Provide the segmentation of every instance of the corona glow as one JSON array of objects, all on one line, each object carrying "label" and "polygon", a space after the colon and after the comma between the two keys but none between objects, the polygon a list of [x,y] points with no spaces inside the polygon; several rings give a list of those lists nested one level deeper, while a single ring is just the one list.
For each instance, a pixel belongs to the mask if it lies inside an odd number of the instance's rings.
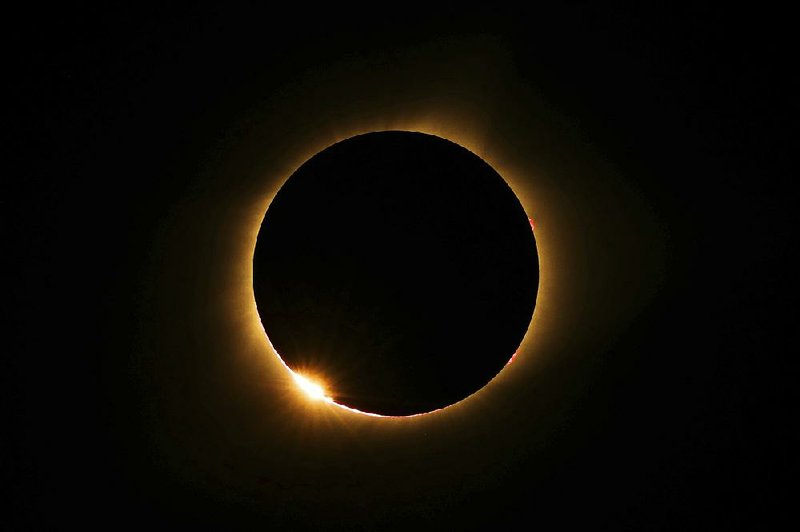
[{"label": "corona glow", "polygon": [[[535,230],[532,213],[533,195],[525,185],[525,181],[516,178],[512,162],[491,150],[488,142],[475,132],[476,128],[455,120],[451,127],[444,127],[441,120],[403,120],[369,121],[317,136],[305,144],[308,148],[296,152],[285,159],[279,170],[275,168],[270,185],[253,205],[249,214],[250,226],[243,251],[243,285],[241,289],[251,303],[247,313],[252,324],[254,336],[265,339],[276,360],[289,374],[291,379],[305,395],[357,415],[375,418],[399,420],[410,420],[462,406],[476,395],[491,387],[491,383],[507,376],[508,371],[502,371],[485,387],[460,401],[441,409],[407,416],[387,416],[358,410],[336,402],[324,389],[310,393],[303,382],[313,383],[289,367],[274,347],[262,325],[252,291],[253,276],[252,265],[254,249],[263,218],[278,190],[288,178],[306,161],[329,146],[358,135],[382,131],[402,131],[417,132],[436,136],[457,144],[477,155],[493,168],[513,190],[531,221],[531,229]],[[551,299],[548,287],[551,282],[547,276],[551,272],[548,234],[536,231],[540,275],[536,307],[528,329],[528,333],[547,311]],[[531,334],[526,334],[515,355],[531,351]]]}]

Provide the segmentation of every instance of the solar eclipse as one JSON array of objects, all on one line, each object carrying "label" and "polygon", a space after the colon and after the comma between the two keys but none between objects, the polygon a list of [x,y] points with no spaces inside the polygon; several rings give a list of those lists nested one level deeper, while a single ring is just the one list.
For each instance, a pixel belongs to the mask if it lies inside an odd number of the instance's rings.
[{"label": "solar eclipse", "polygon": [[8,528],[56,528],[66,521],[152,527],[152,523],[230,530],[494,530],[532,521],[538,528],[681,529],[690,521],[727,529],[785,514],[787,491],[768,488],[789,470],[791,413],[775,382],[786,347],[792,312],[774,312],[792,292],[781,274],[794,224],[772,217],[790,211],[784,169],[770,166],[791,151],[764,130],[787,120],[767,64],[774,54],[749,32],[753,13],[725,30],[720,10],[613,10],[583,6],[466,9],[446,5],[352,14],[333,4],[284,16],[280,10],[225,15],[224,9],[110,10],[36,14],[28,32],[16,17],[12,84],[29,79],[12,97],[11,152],[23,155],[6,178],[3,210],[12,242],[3,258],[20,269],[8,277],[11,344],[4,347],[4,405],[12,405],[5,462],[11,468]]},{"label": "solar eclipse", "polygon": [[[269,101],[237,111],[243,120],[208,150],[192,186],[160,224],[152,263],[153,325],[146,332],[154,347],[142,357],[148,384],[160,394],[152,432],[161,436],[156,449],[170,467],[188,464],[177,476],[215,485],[229,478],[232,492],[253,494],[255,511],[316,505],[318,500],[347,514],[356,496],[390,521],[397,510],[426,504],[427,493],[447,493],[457,484],[468,493],[483,489],[500,470],[514,470],[558,426],[598,359],[595,355],[648,296],[654,277],[641,249],[656,250],[648,214],[612,167],[563,129],[555,112],[502,69],[502,55],[466,55],[462,46],[402,56],[389,72],[357,59],[310,73],[286,91],[271,92]],[[439,344],[460,344],[493,364],[482,380],[446,397],[428,395],[429,405],[393,404],[373,392],[380,377],[403,375],[400,356],[372,377],[350,380],[362,386],[345,387],[347,377],[365,370],[357,355],[371,351],[342,349],[338,358],[323,350],[347,339],[366,343],[371,327],[358,334],[306,334],[295,354],[281,346],[281,325],[292,344],[291,329],[303,320],[270,320],[270,306],[259,299],[258,285],[294,277],[318,279],[354,271],[365,272],[379,288],[383,268],[347,269],[345,260],[363,253],[362,260],[416,268],[412,280],[425,271],[397,242],[420,246],[414,238],[395,239],[389,212],[373,205],[369,223],[351,223],[352,231],[331,231],[348,217],[318,197],[311,203],[332,215],[308,225],[302,241],[273,221],[300,170],[329,148],[393,131],[430,138],[478,160],[509,205],[510,227],[539,265],[534,314],[523,316],[513,341],[478,352],[470,350],[469,337],[486,331],[461,324],[437,331]],[[283,266],[286,277],[263,277],[259,256],[271,228],[286,232],[285,244],[341,242],[371,231],[376,242],[336,252],[337,246],[326,248],[331,258],[317,263],[291,259],[298,269]],[[454,213],[440,221],[480,227],[486,217],[470,218],[470,210],[451,207],[453,190],[438,193],[399,180],[407,190],[392,191],[399,217],[424,211],[414,191]],[[450,304],[443,295],[434,324],[473,307]],[[400,399],[414,401],[419,391],[439,389],[409,385]],[[425,248],[440,254],[432,234],[418,230]],[[323,306],[314,292],[303,305],[317,313]],[[301,194],[282,208],[287,220],[302,213],[291,205]],[[494,71],[494,86],[482,84],[488,64]],[[330,288],[327,309],[342,295]],[[446,276],[438,275],[449,293],[457,292]],[[423,289],[408,282],[406,299]],[[459,238],[476,237],[476,231],[455,231]],[[270,514],[265,521],[280,524],[282,517]],[[489,239],[490,247],[503,245],[503,239]],[[357,487],[339,489],[352,478]],[[456,365],[450,378],[459,383]],[[378,293],[363,289],[365,299]],[[535,238],[528,217],[536,221]]]},{"label": "solar eclipse", "polygon": [[[330,146],[307,161],[286,181],[272,202],[262,223],[254,258],[254,289],[261,320],[274,348],[288,367],[302,375],[309,371],[324,378],[334,403],[362,412],[388,416],[409,416],[444,408],[481,389],[509,362],[525,335],[533,313],[538,285],[538,260],[530,220],[510,187],[494,169],[467,149],[437,136],[405,131],[385,131],[356,136]],[[296,377],[311,397],[322,398],[326,395],[304,377]]]}]

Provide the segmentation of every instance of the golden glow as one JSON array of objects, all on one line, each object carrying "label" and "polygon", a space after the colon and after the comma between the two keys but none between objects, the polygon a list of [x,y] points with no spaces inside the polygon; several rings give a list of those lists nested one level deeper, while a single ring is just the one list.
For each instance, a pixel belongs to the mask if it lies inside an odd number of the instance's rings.
[{"label": "golden glow", "polygon": [[305,395],[314,400],[321,400],[331,402],[331,398],[327,396],[325,390],[322,385],[304,376],[297,373],[293,373],[294,380]]},{"label": "golden glow", "polygon": [[[381,463],[391,473],[441,456],[430,454],[465,440],[471,446],[474,427],[502,428],[517,423],[542,423],[542,436],[559,421],[585,377],[567,375],[567,368],[594,368],[593,358],[660,285],[661,253],[658,226],[610,161],[593,151],[584,137],[578,137],[536,93],[514,89],[514,73],[488,85],[487,68],[467,58],[460,63],[447,54],[425,71],[432,50],[421,49],[403,65],[390,64],[398,79],[389,79],[384,64],[326,65],[319,73],[292,80],[280,94],[274,93],[229,135],[220,140],[219,150],[205,161],[191,194],[171,211],[153,248],[154,315],[168,317],[153,321],[154,361],[164,361],[167,371],[151,371],[170,406],[163,409],[182,439],[162,438],[182,464],[189,449],[207,456],[206,463],[220,461],[219,446],[196,437],[185,421],[206,411],[185,400],[182,389],[173,385],[178,377],[195,386],[195,372],[178,372],[171,367],[172,351],[188,354],[202,348],[198,363],[219,365],[219,387],[230,379],[228,394],[197,394],[221,418],[234,411],[238,422],[226,424],[226,431],[248,430],[246,438],[226,437],[225,441],[236,442],[234,457],[247,449],[259,463],[271,463],[275,446],[299,447],[302,459],[317,460],[323,455],[304,446],[307,440],[323,437],[340,443],[358,441],[369,448],[373,456],[390,456]],[[410,416],[383,416],[357,410],[334,402],[346,390],[338,388],[337,374],[315,371],[313,353],[308,353],[308,367],[288,368],[266,334],[253,293],[253,256],[264,215],[281,186],[303,163],[325,148],[355,135],[386,130],[418,131],[448,139],[478,155],[507,181],[534,225],[540,268],[538,295],[532,321],[513,361],[483,388],[459,402],[436,411]],[[312,400],[296,383],[294,371],[320,381],[332,400]],[[626,268],[634,245],[641,245],[641,270],[634,283],[617,272],[636,274],[636,268]],[[622,234],[631,239],[608,247],[601,256],[587,244],[593,241],[616,240]],[[514,455],[523,449],[514,441],[493,439],[497,450]],[[425,447],[408,446],[408,453],[397,459],[398,443],[423,438],[431,442]],[[207,260],[192,262],[192,277],[186,277],[187,265],[200,249]],[[599,288],[619,299],[609,313],[608,297],[597,297]],[[226,480],[231,472],[220,464],[219,476]],[[444,462],[463,468],[463,461]]]},{"label": "golden glow", "polygon": [[[457,77],[448,56],[428,71],[384,61],[353,69],[325,65],[320,75],[291,80],[231,128],[220,132],[219,142],[187,180],[181,200],[165,212],[148,258],[146,311],[137,372],[148,386],[148,419],[153,418],[153,447],[177,475],[272,504],[298,495],[313,503],[322,494],[334,493],[345,505],[347,494],[371,492],[369,481],[362,486],[360,472],[383,468],[388,479],[422,475],[421,490],[448,487],[467,470],[500,474],[548,446],[583,394],[593,368],[602,368],[606,346],[663,283],[666,231],[608,159],[593,151],[590,140],[566,118],[561,121],[535,93],[519,92],[492,78],[479,64]],[[297,168],[326,147],[356,135],[385,130],[415,131],[435,135],[459,144],[487,162],[509,184],[531,221],[541,267],[535,313],[515,357],[491,382],[463,400],[435,411],[409,416],[381,416],[336,403],[350,399],[342,374],[315,365],[315,352],[304,353],[304,363],[289,369],[264,329],[254,296],[253,258],[263,219],[278,190]],[[323,398],[314,400],[298,385],[294,372],[316,381],[323,387]],[[485,435],[512,431],[514,426],[526,426],[520,438],[492,438]],[[385,492],[382,500],[411,493],[403,484]],[[336,460],[343,448],[358,447],[346,464]],[[323,479],[313,473],[334,461],[334,467]],[[429,476],[425,463],[437,462],[437,471]],[[282,467],[285,459],[297,460],[298,468]],[[429,62],[422,48],[413,61]],[[467,454],[442,452],[454,448],[464,448]],[[388,72],[398,72],[398,80],[387,79]],[[340,478],[347,489],[333,489]]]},{"label": "golden glow", "polygon": [[[595,152],[590,138],[567,117],[562,118],[525,83],[516,90],[514,72],[502,80],[471,60],[473,46],[466,60],[458,64],[459,50],[431,62],[432,50],[421,48],[403,62],[354,58],[352,67],[323,64],[319,73],[288,80],[286,86],[266,93],[264,103],[241,115],[241,121],[220,132],[215,150],[196,148],[206,156],[174,169],[192,172],[175,203],[161,213],[142,280],[149,296],[142,300],[142,341],[136,344],[136,384],[148,392],[145,414],[153,429],[148,445],[175,477],[208,489],[215,487],[251,501],[263,500],[266,508],[298,500],[302,507],[327,496],[332,508],[349,504],[349,494],[364,495],[367,506],[446,487],[469,472],[501,476],[546,448],[570,418],[596,368],[602,370],[608,341],[614,341],[650,297],[664,286],[667,229],[609,158]],[[381,416],[336,403],[350,399],[343,375],[315,365],[315,352],[305,352],[301,366],[289,368],[265,331],[254,296],[253,257],[264,216],[281,186],[302,164],[328,146],[356,135],[385,130],[415,131],[443,137],[473,152],[501,175],[519,199],[534,229],[541,276],[533,319],[516,354],[490,383],[461,401],[435,411],[409,416]],[[388,487],[382,494],[372,489],[378,467],[387,479],[419,477],[418,490],[407,484]],[[294,372],[319,382],[323,397],[314,399],[300,387]],[[203,117],[204,127],[224,125],[226,116]],[[352,450],[346,462],[336,460],[346,449]],[[517,435],[513,438],[492,438],[493,433]],[[283,467],[288,458],[299,467]],[[438,464],[432,475],[425,464]],[[316,472],[333,465],[321,478]]]},{"label": "golden glow", "polygon": [[[262,221],[278,189],[303,164],[313,156],[336,143],[358,135],[383,131],[405,131],[422,133],[439,137],[462,146],[489,164],[510,186],[521,203],[530,220],[532,230],[534,230],[532,201],[530,193],[519,179],[514,179],[513,163],[493,152],[488,143],[475,129],[455,120],[445,127],[446,120],[414,119],[405,118],[401,120],[379,121],[371,125],[359,124],[345,133],[337,131],[308,142],[311,148],[294,154],[291,162],[278,171],[280,177],[273,182],[273,188],[262,197],[260,205],[253,207],[251,232],[248,239],[250,244],[247,283],[250,300],[255,303],[252,291],[252,262],[253,252]],[[275,357],[288,372],[306,396],[355,414],[384,419],[411,419],[447,410],[468,400],[491,385],[501,375],[499,374],[487,385],[466,398],[441,409],[405,416],[387,416],[358,410],[336,402],[320,387],[288,367],[268,338],[256,306],[254,304],[251,313],[253,323],[260,335],[266,339]],[[543,251],[548,247],[537,232],[537,253],[539,260],[540,275],[537,302],[528,332],[547,305],[542,288],[547,281],[548,257]],[[517,351],[511,359],[515,359],[517,354],[528,350],[531,335],[526,333]]]}]

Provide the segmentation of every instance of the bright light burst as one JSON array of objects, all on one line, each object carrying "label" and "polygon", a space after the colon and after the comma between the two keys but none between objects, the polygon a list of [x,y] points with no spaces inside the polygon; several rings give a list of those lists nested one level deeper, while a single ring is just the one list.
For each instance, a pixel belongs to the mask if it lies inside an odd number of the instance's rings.
[{"label": "bright light burst", "polygon": [[329,402],[333,400],[326,395],[324,388],[320,384],[309,379],[297,373],[292,373],[295,381],[303,392],[310,398],[314,400],[323,400]]}]

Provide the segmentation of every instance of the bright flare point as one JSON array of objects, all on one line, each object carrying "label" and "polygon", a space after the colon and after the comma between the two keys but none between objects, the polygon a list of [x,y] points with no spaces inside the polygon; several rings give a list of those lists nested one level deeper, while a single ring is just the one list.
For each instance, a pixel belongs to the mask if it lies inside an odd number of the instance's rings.
[{"label": "bright flare point", "polygon": [[301,375],[295,373],[294,376],[295,381],[304,393],[312,399],[315,400],[320,400],[331,401],[330,397],[326,396],[324,388],[319,384]]}]

